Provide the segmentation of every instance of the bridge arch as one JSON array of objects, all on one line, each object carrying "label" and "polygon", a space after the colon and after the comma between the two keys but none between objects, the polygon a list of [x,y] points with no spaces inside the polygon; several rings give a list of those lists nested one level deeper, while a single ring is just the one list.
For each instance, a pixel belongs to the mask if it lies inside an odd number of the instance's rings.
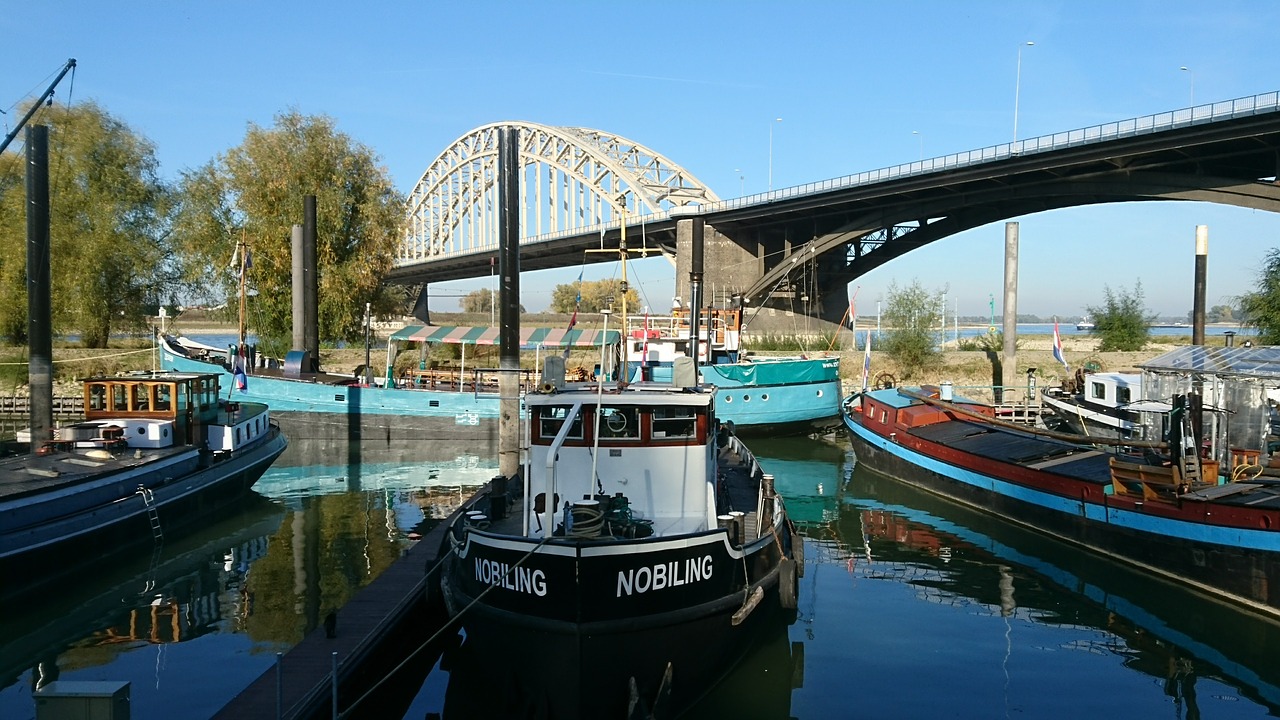
[{"label": "bridge arch", "polygon": [[478,127],[458,138],[429,165],[407,198],[408,227],[396,264],[409,264],[444,255],[464,255],[497,250],[498,207],[497,166],[499,128],[512,127],[518,131],[522,235],[529,238],[558,233],[580,233],[589,228],[618,222],[624,212],[628,217],[663,214],[674,208],[720,201],[713,191],[682,167],[649,148],[621,136],[589,128],[551,126],[527,122],[499,122]]}]

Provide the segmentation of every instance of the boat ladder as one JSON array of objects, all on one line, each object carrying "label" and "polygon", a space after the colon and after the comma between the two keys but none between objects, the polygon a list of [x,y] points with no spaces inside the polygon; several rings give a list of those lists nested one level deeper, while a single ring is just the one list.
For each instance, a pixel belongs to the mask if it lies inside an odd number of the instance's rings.
[{"label": "boat ladder", "polygon": [[1189,415],[1184,415],[1181,421],[1181,437],[1178,450],[1179,456],[1179,463],[1178,467],[1181,478],[1181,483],[1189,487],[1194,487],[1200,484],[1202,479],[1202,466]]},{"label": "boat ladder", "polygon": [[163,533],[157,509],[154,502],[154,495],[152,491],[144,486],[140,485],[137,492],[142,498],[147,510],[154,541],[158,544],[163,542]]}]

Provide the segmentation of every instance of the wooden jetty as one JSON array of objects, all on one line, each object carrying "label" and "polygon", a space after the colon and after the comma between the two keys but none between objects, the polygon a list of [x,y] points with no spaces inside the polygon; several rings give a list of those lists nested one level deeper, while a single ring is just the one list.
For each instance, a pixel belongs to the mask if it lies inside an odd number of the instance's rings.
[{"label": "wooden jetty", "polygon": [[[322,625],[314,630],[217,713],[213,718],[230,720],[323,718],[352,715],[358,717],[375,716],[378,707],[387,707],[383,697],[362,697],[448,622],[435,570],[449,521],[442,521]],[[431,668],[449,638],[414,655],[413,666]],[[332,713],[334,653],[337,653],[338,713]]]}]

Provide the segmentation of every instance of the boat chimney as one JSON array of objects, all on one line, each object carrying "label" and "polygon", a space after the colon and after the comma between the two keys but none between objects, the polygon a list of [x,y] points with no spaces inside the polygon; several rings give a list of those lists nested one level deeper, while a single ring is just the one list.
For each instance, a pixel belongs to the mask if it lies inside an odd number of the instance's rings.
[{"label": "boat chimney", "polygon": [[498,130],[498,247],[500,346],[499,384],[500,407],[499,422],[499,472],[506,477],[514,477],[519,469],[520,433],[520,367],[519,363],[520,333],[519,196],[519,150],[517,129],[508,125]]},{"label": "boat chimney", "polygon": [[1208,230],[1207,225],[1197,225],[1195,239],[1194,295],[1192,317],[1192,345],[1204,346],[1205,336],[1205,320]]},{"label": "boat chimney", "polygon": [[29,343],[28,379],[30,391],[29,415],[32,451],[38,449],[53,438],[52,399],[52,350],[50,266],[50,211],[48,165],[48,127],[43,125],[27,126],[25,139],[27,167],[26,178],[27,212],[27,286],[29,317],[28,337]]},{"label": "boat chimney", "polygon": [[304,239],[303,226],[299,224],[293,224],[291,234],[291,268],[292,272],[291,287],[292,333],[291,349],[300,350],[306,348],[305,319],[305,288]]}]

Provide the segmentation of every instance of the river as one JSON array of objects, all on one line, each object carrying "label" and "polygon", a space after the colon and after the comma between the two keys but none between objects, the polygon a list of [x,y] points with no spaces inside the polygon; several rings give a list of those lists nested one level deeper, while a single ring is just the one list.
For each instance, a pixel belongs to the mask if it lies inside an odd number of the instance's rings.
[{"label": "river", "polygon": [[[1026,717],[1259,718],[1280,715],[1280,624],[1225,605],[859,468],[846,440],[776,439],[751,442],[807,537],[798,619],[767,634],[689,718],[967,718]],[[196,534],[170,541],[158,552],[102,559],[97,568],[32,597],[23,597],[20,579],[6,578],[0,616],[0,718],[35,718],[32,689],[53,679],[130,681],[134,718],[206,718],[212,714],[314,626],[396,558],[411,536],[432,526],[494,469],[476,457],[416,457],[412,449],[371,446],[335,454],[306,441],[294,444],[243,505]],[[428,672],[398,679],[384,696],[407,699],[377,712],[380,717],[489,717],[489,692],[483,681],[494,660],[452,653]]]}]

